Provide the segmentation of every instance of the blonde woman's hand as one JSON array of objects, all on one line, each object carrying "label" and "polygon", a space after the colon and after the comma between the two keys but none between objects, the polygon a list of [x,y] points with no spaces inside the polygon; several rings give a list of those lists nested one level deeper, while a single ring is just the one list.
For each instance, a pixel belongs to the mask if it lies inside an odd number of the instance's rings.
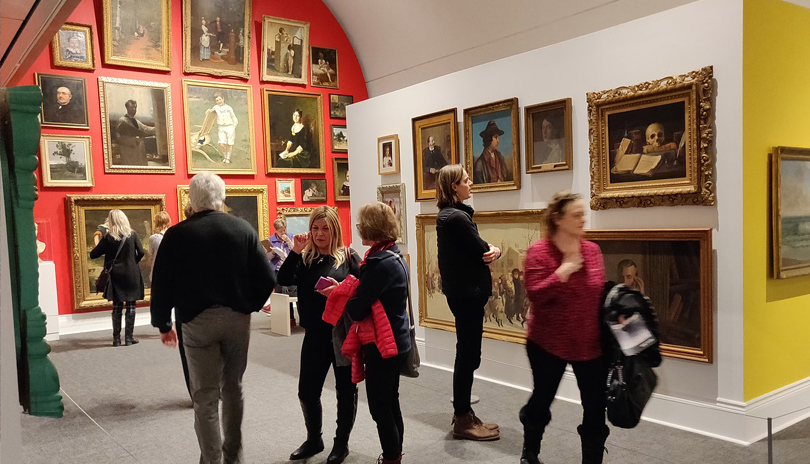
[{"label": "blonde woman's hand", "polygon": [[301,254],[305,247],[310,241],[309,233],[298,234],[294,235],[293,239],[294,243],[292,251],[297,254]]}]

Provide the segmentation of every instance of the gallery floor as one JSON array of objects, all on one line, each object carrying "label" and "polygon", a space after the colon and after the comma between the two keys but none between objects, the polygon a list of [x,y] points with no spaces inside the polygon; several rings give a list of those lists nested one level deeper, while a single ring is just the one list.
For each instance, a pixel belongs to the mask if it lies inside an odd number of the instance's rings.
[{"label": "gallery floor", "polygon": [[[183,382],[178,353],[161,345],[157,331],[149,327],[138,327],[135,335],[142,342],[136,346],[112,348],[108,331],[66,336],[53,344],[52,359],[59,371],[65,406],[63,419],[22,417],[25,464],[75,464],[194,463],[199,457],[193,426],[193,415]],[[401,396],[406,429],[404,463],[517,463],[522,441],[517,412],[528,396],[526,392],[478,380],[473,392],[482,398],[475,410],[483,419],[500,423],[502,438],[497,442],[478,443],[453,440],[450,431],[451,410],[448,397],[452,374],[446,371],[424,367],[419,379],[402,379]],[[245,463],[283,463],[304,438],[304,428],[296,393],[299,353],[303,332],[298,330],[289,338],[270,334],[268,317],[257,313],[253,317],[249,363],[244,379],[246,410],[243,426]],[[638,464],[767,463],[765,441],[745,447],[643,421],[635,430],[612,429],[605,463]],[[580,406],[558,400],[553,406],[553,420],[544,439],[541,457],[549,464],[579,463],[579,438],[575,430],[580,418]],[[373,463],[380,452],[374,425],[365,402],[365,385],[361,383],[361,401],[346,463]],[[806,463],[810,454],[810,419],[777,434],[775,442],[775,463]],[[334,385],[330,374],[324,396],[326,452],[306,461],[313,464],[325,462],[334,429]]]}]

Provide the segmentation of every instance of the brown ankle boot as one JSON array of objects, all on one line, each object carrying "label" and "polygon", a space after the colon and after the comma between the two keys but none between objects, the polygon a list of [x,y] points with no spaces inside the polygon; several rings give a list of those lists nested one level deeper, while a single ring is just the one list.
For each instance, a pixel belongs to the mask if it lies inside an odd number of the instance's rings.
[{"label": "brown ankle boot", "polygon": [[465,439],[477,441],[486,441],[495,440],[500,439],[499,430],[491,430],[484,426],[476,417],[472,411],[459,416],[454,416],[453,421],[453,437],[457,439]]},{"label": "brown ankle boot", "polygon": [[485,423],[480,420],[475,414],[473,410],[472,412],[473,416],[476,423],[490,430],[499,431],[499,425],[494,423]]}]

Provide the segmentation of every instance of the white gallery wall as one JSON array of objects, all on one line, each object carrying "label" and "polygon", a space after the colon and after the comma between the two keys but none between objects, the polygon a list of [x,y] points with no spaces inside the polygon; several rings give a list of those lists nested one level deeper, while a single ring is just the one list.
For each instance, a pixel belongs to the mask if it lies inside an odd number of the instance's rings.
[{"label": "white gallery wall", "polygon": [[[478,211],[541,209],[555,192],[567,188],[589,198],[589,147],[586,93],[682,74],[710,65],[714,66],[714,153],[717,205],[710,207],[668,207],[617,209],[589,212],[588,227],[594,229],[714,228],[714,362],[710,364],[667,358],[658,371],[660,378],[656,396],[645,411],[648,419],[740,442],[751,442],[759,432],[759,423],[745,418],[743,398],[742,243],[742,95],[742,2],[735,0],[703,0],[599,32],[451,74],[351,105],[346,112],[351,133],[350,165],[353,182],[351,200],[353,218],[363,204],[376,200],[377,185],[402,182],[406,183],[407,241],[401,251],[410,254],[414,303],[418,290],[415,215],[438,212],[433,202],[415,202],[411,118],[454,107],[458,108],[460,141],[459,150],[464,160],[463,109],[513,97],[519,98],[521,157],[525,157],[523,106],[570,97],[573,101],[574,171],[525,174],[525,159],[521,162],[521,190],[474,194],[469,203]],[[528,396],[531,378],[524,345],[484,339],[482,364],[477,376],[517,387],[515,394]],[[423,363],[442,368],[453,368],[455,333],[418,327]],[[377,175],[377,137],[399,134],[401,173],[384,176]],[[558,394],[563,398],[579,400],[573,375],[567,374]],[[360,240],[355,231],[353,242],[359,249]]]}]

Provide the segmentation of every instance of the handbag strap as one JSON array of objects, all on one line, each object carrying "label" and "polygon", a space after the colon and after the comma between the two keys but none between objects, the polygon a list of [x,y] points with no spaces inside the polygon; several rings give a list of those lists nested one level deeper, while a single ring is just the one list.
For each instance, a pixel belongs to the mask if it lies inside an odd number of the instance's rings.
[{"label": "handbag strap", "polygon": [[415,325],[412,307],[410,287],[410,274],[408,269],[404,263],[401,255],[390,250],[385,250],[389,253],[395,256],[398,260],[400,264],[405,272],[408,285],[407,288],[408,303],[409,325],[410,330],[415,330]]},{"label": "handbag strap", "polygon": [[123,247],[124,243],[128,238],[129,237],[125,238],[122,238],[119,245],[116,253],[113,259],[110,264],[110,269],[113,267]]}]

